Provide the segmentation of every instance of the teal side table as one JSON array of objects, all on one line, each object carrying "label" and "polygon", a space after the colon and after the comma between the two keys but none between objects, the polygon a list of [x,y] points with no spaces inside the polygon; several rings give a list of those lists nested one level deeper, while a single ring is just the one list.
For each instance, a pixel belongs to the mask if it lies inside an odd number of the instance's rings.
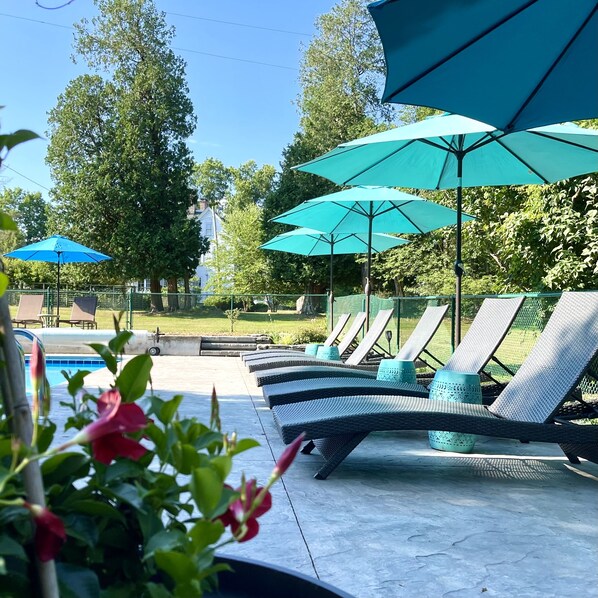
[{"label": "teal side table", "polygon": [[319,343],[311,343],[306,345],[305,350],[305,354],[313,356],[316,356],[319,348],[323,346],[323,344]]},{"label": "teal side table", "polygon": [[379,366],[377,374],[377,379],[379,380],[395,382],[399,384],[415,384],[417,383],[415,366],[413,361],[409,360],[386,359],[382,359]]},{"label": "teal side table", "polygon": [[337,346],[320,346],[317,351],[317,355],[316,355],[318,359],[340,361],[340,357],[339,350]]},{"label": "teal side table", "polygon": [[[475,404],[482,404],[482,397],[480,379],[478,373],[465,373],[442,370],[437,371],[429,388],[429,400],[441,400]],[[431,447],[437,450],[465,453],[470,453],[475,446],[476,435],[443,431],[429,431],[429,442]]]}]

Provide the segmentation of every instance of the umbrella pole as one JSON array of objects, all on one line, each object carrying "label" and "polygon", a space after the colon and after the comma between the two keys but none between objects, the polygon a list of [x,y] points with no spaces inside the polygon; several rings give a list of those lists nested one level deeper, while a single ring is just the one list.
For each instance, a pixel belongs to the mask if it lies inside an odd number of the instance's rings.
[{"label": "umbrella pole", "polygon": [[56,326],[59,327],[60,315],[60,254],[58,254],[57,271],[57,309]]},{"label": "umbrella pole", "polygon": [[372,206],[370,203],[370,209],[368,233],[368,255],[367,260],[366,283],[365,288],[366,304],[365,308],[366,314],[365,328],[366,332],[369,331],[370,317],[371,287],[371,274],[372,252],[373,215],[372,210]]},{"label": "umbrella pole", "polygon": [[456,258],[454,268],[456,276],[455,307],[455,332],[454,345],[455,349],[459,345],[461,338],[461,299],[463,270],[462,253],[462,166],[464,153],[460,150],[457,154],[457,201]]},{"label": "umbrella pole", "polygon": [[330,244],[330,264],[329,297],[330,328],[330,332],[334,327],[334,305],[333,282],[333,266],[334,244],[333,239]]}]

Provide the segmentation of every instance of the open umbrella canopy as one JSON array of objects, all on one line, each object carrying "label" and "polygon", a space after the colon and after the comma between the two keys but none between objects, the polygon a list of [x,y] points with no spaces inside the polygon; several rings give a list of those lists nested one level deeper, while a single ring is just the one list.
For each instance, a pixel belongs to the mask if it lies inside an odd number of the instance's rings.
[{"label": "open umbrella canopy", "polygon": [[[344,233],[326,233],[307,228],[300,228],[279,235],[264,243],[260,248],[298,254],[308,256],[313,256],[368,253],[368,234]],[[376,233],[372,235],[372,253],[378,253],[408,243],[408,240],[385,234]]]},{"label": "open umbrella canopy", "polygon": [[[318,229],[328,233],[366,233],[368,237],[368,248],[373,247],[373,233],[389,233],[420,234],[457,223],[457,214],[454,210],[416,196],[390,188],[369,186],[371,187],[355,187],[307,201],[272,219],[273,221],[301,226],[316,225]],[[371,290],[370,280],[372,252],[369,248],[366,275],[366,330],[369,325],[369,310]],[[465,215],[463,220],[471,220],[471,216]]]},{"label": "open umbrella canopy", "polygon": [[[446,226],[456,224],[456,211],[423,198],[385,187],[364,186],[355,187],[306,201],[292,209],[272,219],[273,221],[301,226],[316,225],[318,229],[328,233],[386,233],[421,234]],[[463,220],[470,220],[474,217],[466,215]]]},{"label": "open umbrella canopy", "polygon": [[41,261],[62,264],[78,262],[99,262],[112,259],[108,256],[73,241],[61,235],[55,235],[46,239],[23,247],[5,254],[5,257],[15,258],[27,261]]},{"label": "open umbrella canopy", "polygon": [[462,187],[548,183],[598,170],[598,131],[579,127],[570,123],[536,128],[507,135],[491,126],[460,115],[444,114],[342,144],[328,153],[294,168],[325,177],[340,185],[380,185],[430,189],[456,188],[457,194],[456,308],[455,344],[460,342],[460,305],[462,268],[461,247],[461,233]]},{"label": "open umbrella canopy", "polygon": [[330,275],[329,290],[330,324],[332,329],[334,318],[333,265],[333,255],[363,253],[378,253],[410,242],[407,240],[380,233],[372,234],[371,247],[369,245],[369,238],[367,234],[347,233],[326,233],[308,228],[300,228],[278,235],[260,246],[264,249],[287,252],[308,256],[315,256],[330,255],[329,277]]},{"label": "open umbrella canopy", "polygon": [[46,239],[23,247],[5,254],[5,257],[20,259],[26,261],[40,261],[53,263],[57,263],[57,322],[59,325],[60,311],[60,265],[68,263],[97,263],[103,261],[112,259],[112,258],[60,235],[55,235]]},{"label": "open umbrella canopy", "polygon": [[552,123],[598,117],[598,0],[500,0],[383,0],[370,4],[368,8],[376,24],[383,45],[388,75],[382,101],[428,106],[466,115],[489,123],[504,131],[522,130]]}]

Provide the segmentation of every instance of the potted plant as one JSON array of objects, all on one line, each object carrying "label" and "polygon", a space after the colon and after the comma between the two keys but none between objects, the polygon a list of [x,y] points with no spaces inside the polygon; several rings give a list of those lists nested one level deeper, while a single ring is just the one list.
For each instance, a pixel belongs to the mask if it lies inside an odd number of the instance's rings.
[{"label": "potted plant", "polygon": [[[97,396],[84,389],[86,370],[67,377],[71,400],[63,405],[71,410],[64,428],[72,434],[67,442],[54,442],[57,428],[51,420],[50,394],[44,379],[44,359],[38,343],[34,341],[31,358],[33,431],[30,444],[15,439],[6,404],[0,422],[0,596],[48,595],[49,589],[40,585],[39,576],[33,575],[35,560],[45,563],[55,560],[60,596],[101,597],[236,596],[225,592],[247,583],[242,573],[261,565],[214,558],[230,543],[248,541],[259,532],[259,518],[272,507],[270,489],[291,464],[300,445],[301,437],[286,449],[263,486],[244,476],[234,488],[227,482],[235,456],[257,445],[257,441],[222,432],[215,390],[212,395],[210,423],[177,415],[182,396],[164,400],[147,391],[153,359],[148,355],[137,355],[122,365],[118,358],[132,333],[119,329],[108,345],[92,345],[115,377],[111,387]],[[37,504],[28,498],[23,477],[28,465],[39,463],[47,505]],[[345,596],[298,574],[292,585],[312,583],[314,594],[300,593],[304,597]],[[257,579],[286,574],[271,568],[269,576],[261,572]],[[218,574],[233,570],[233,574],[221,576],[223,587],[218,591]],[[242,596],[252,596],[245,584]],[[271,595],[257,589],[261,598]]]}]

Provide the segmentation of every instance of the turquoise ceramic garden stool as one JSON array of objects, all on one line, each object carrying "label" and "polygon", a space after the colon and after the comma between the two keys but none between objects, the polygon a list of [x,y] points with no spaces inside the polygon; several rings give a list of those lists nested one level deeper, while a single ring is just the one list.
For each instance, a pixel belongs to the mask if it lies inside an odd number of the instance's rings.
[{"label": "turquoise ceramic garden stool", "polygon": [[305,350],[305,354],[309,355],[316,356],[319,348],[324,346],[320,343],[310,343],[306,345]]},{"label": "turquoise ceramic garden stool", "polygon": [[340,357],[339,350],[337,346],[321,346],[318,350],[316,355],[318,359],[340,361]]},{"label": "turquoise ceramic garden stool", "polygon": [[389,381],[404,384],[415,384],[417,383],[415,366],[413,361],[409,360],[386,359],[382,359],[379,366],[377,376],[377,380]]},{"label": "turquoise ceramic garden stool", "polygon": [[[478,373],[464,373],[441,369],[437,371],[429,388],[429,400],[441,400],[475,404],[482,404],[482,397],[480,379]],[[443,431],[429,431],[429,441],[431,447],[438,450],[465,453],[471,452],[475,445],[476,435]]]}]

